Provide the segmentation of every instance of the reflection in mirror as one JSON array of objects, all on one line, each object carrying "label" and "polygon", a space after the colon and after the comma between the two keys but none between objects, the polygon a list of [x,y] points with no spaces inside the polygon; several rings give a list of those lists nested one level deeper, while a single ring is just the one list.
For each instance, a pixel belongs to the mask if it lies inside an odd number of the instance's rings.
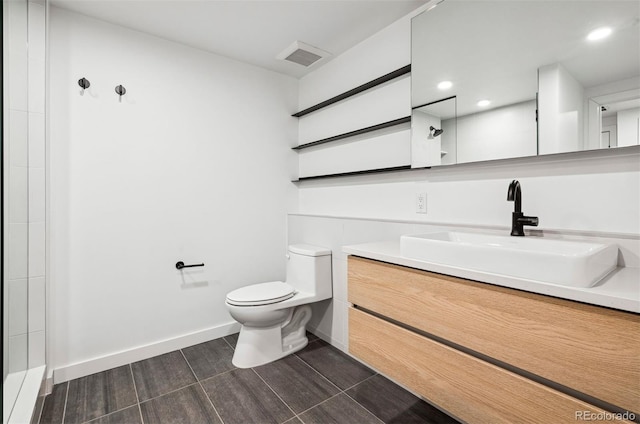
[{"label": "reflection in mirror", "polygon": [[537,154],[535,113],[536,115],[536,100],[531,100],[482,112],[462,116],[457,119],[457,163],[462,163],[528,156],[532,156]]},{"label": "reflection in mirror", "polygon": [[[414,108],[446,97],[455,96],[457,100],[457,144],[456,163],[479,161],[638,144],[637,108],[623,102],[640,99],[640,2],[621,0],[591,2],[566,0],[548,1],[525,0],[516,2],[481,0],[446,0],[412,20],[412,104]],[[594,40],[591,31],[604,27],[611,28],[595,34],[608,36]],[[624,111],[613,118],[611,112],[603,111],[602,106]],[[625,142],[620,142],[620,126],[625,127]]]},{"label": "reflection in mirror", "polygon": [[536,100],[522,102],[464,116],[458,118],[458,134],[457,153],[458,163],[474,162],[488,160],[512,158],[527,156],[535,156],[537,152],[536,133]]},{"label": "reflection in mirror", "polygon": [[[536,101],[532,100],[459,117],[456,116],[456,96],[412,109],[412,168],[424,167],[519,157],[537,155],[536,130]],[[442,130],[440,138],[428,130],[433,126]]]},{"label": "reflection in mirror", "polygon": [[413,168],[426,167],[456,163],[456,98],[452,97],[421,106],[413,109],[412,116],[411,149],[412,159],[411,163]]},{"label": "reflection in mirror", "polygon": [[590,135],[589,133],[590,140],[595,140],[600,139],[600,143],[599,148],[606,148],[630,146],[640,144],[640,93],[637,89],[617,93],[610,95],[600,96],[589,99],[589,116],[595,124],[589,127]]},{"label": "reflection in mirror", "polygon": [[638,120],[639,116],[637,102],[640,97],[640,31],[639,20],[640,2],[621,1],[589,2],[587,7],[581,2],[561,1],[548,6],[558,21],[563,23],[562,32],[564,36],[557,39],[554,49],[557,53],[555,59],[539,68],[539,144],[540,154],[565,152],[627,146],[638,144]]}]

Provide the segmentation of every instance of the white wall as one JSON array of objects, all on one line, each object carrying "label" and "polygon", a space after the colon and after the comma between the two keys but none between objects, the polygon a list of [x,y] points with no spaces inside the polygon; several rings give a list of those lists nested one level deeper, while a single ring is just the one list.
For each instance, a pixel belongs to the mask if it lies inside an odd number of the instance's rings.
[{"label": "white wall", "polygon": [[538,115],[539,123],[538,150],[540,154],[548,154],[584,150],[584,111],[585,91],[581,84],[560,64],[553,64],[539,68],[538,75]]},{"label": "white wall", "polygon": [[[225,294],[239,286],[285,277],[286,211],[296,209],[295,186],[290,182],[296,175],[297,156],[290,148],[296,144],[297,121],[290,116],[297,108],[297,83],[295,79],[53,7],[51,13],[51,298],[51,339],[49,360],[57,382],[238,331],[224,304]],[[177,271],[174,265],[179,259],[187,263],[205,262],[206,267]],[[85,76],[92,85],[83,95],[76,81]],[[128,92],[120,102],[113,88],[121,83]]]},{"label": "white wall", "polygon": [[442,157],[442,165],[449,165],[457,163],[457,126],[455,120],[449,119],[442,121],[442,126],[443,131],[442,138],[442,150],[447,153]]},{"label": "white wall", "polygon": [[636,108],[632,109],[622,110],[617,112],[617,136],[618,146],[628,146],[640,144],[640,108]]},{"label": "white wall", "polygon": [[537,154],[536,102],[532,100],[479,113],[458,117],[456,123],[457,135],[456,139],[457,163],[461,163],[528,156],[533,156]]}]

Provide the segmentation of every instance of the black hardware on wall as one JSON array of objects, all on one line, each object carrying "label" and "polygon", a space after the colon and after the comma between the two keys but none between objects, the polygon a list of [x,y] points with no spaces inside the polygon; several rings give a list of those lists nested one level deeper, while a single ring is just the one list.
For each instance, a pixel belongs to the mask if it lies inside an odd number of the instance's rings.
[{"label": "black hardware on wall", "polygon": [[120,97],[119,99],[121,100],[121,98],[125,93],[126,95],[126,90],[124,86],[120,85],[119,85],[115,87],[115,91]]},{"label": "black hardware on wall", "polygon": [[400,166],[392,167],[366,170],[354,171],[339,173],[319,175],[305,177],[301,177],[297,180],[293,180],[294,183],[304,181],[315,180],[320,179],[340,177],[354,176],[370,174],[384,173],[404,171],[412,171],[419,170],[430,169],[430,167],[417,168],[412,168],[411,165],[404,165]]},{"label": "black hardware on wall", "polygon": [[90,87],[91,84],[90,83],[87,79],[83,77],[84,78],[79,79],[78,82],[79,86],[84,90]]},{"label": "black hardware on wall", "polygon": [[350,97],[403,75],[408,73],[412,70],[410,64],[403,67],[382,76],[359,86],[346,92],[296,113],[291,116],[295,117],[301,117],[303,116]]},{"label": "black hardware on wall", "polygon": [[412,106],[412,110],[418,109],[423,107],[443,102],[448,100],[455,99],[456,99],[457,96],[453,95],[455,96],[452,96],[448,97],[433,101],[423,104],[413,107]]},{"label": "black hardware on wall", "polygon": [[[370,81],[355,88],[296,113],[291,116],[295,117],[301,117],[308,114],[358,94],[411,72],[411,66],[410,64]],[[394,126],[403,124],[411,121],[411,116],[406,116],[401,118],[364,128],[296,146],[291,149],[298,151],[311,147],[344,139]],[[359,175],[427,169],[429,168],[412,168],[411,165],[402,165],[400,166],[347,172],[301,177],[291,182],[299,182],[311,180]]]},{"label": "black hardware on wall", "polygon": [[390,127],[407,123],[411,121],[411,116],[407,116],[383,123],[360,129],[346,133],[315,141],[303,144],[292,148],[294,150],[301,150],[310,147],[335,141],[340,140],[347,138]]},{"label": "black hardware on wall", "polygon": [[175,264],[176,269],[180,270],[184,268],[195,267],[200,267],[204,266],[204,263],[199,264],[185,265],[184,262],[180,261]]}]

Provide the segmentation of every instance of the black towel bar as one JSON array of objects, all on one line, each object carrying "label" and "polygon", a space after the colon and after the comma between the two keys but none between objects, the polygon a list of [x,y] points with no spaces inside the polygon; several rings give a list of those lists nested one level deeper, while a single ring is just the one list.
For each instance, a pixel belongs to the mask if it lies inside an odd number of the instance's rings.
[{"label": "black towel bar", "polygon": [[204,263],[199,264],[185,265],[184,262],[180,261],[176,263],[175,267],[180,270],[181,269],[191,267],[200,267],[204,266]]}]

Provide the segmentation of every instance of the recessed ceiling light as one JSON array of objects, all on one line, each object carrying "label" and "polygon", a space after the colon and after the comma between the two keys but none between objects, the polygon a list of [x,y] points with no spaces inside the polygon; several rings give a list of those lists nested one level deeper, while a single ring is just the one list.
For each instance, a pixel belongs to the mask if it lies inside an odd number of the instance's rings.
[{"label": "recessed ceiling light", "polygon": [[588,34],[587,39],[590,41],[594,41],[599,40],[605,38],[611,34],[613,30],[609,27],[602,27],[596,29],[592,31]]},{"label": "recessed ceiling light", "polygon": [[490,101],[485,99],[486,100],[481,100],[477,102],[477,106],[481,107],[485,107],[489,105],[491,103]]},{"label": "recessed ceiling light", "polygon": [[441,90],[446,90],[452,87],[452,85],[453,85],[451,81],[442,81],[436,86]]}]

